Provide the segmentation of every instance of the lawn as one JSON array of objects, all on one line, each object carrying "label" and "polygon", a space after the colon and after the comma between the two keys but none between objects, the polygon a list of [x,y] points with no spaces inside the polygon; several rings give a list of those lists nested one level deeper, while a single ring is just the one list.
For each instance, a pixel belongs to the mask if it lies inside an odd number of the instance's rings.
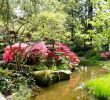
[{"label": "lawn", "polygon": [[108,100],[110,97],[110,74],[106,75],[100,78],[93,79],[89,81],[86,82],[86,86],[87,90],[95,96],[101,99],[102,100]]}]

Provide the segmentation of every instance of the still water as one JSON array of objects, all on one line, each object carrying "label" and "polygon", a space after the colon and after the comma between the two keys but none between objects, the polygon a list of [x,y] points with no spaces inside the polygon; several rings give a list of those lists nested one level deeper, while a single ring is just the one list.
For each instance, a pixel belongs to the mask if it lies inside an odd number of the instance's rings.
[{"label": "still water", "polygon": [[105,69],[100,67],[80,67],[77,71],[73,72],[69,81],[63,81],[50,86],[46,88],[43,88],[40,94],[33,99],[36,100],[96,100],[96,99],[89,95],[88,95],[87,91],[83,89],[84,83],[85,82],[88,80],[98,77],[100,77],[100,76],[108,73],[109,72]]}]

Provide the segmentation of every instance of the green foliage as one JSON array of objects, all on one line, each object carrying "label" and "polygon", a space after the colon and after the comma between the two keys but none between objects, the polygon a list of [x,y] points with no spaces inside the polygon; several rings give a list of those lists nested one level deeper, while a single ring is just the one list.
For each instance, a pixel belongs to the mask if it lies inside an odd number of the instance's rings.
[{"label": "green foliage", "polygon": [[12,75],[12,71],[5,69],[7,70],[3,70],[1,67],[0,70],[0,75],[2,75],[7,76],[7,77]]},{"label": "green foliage", "polygon": [[86,59],[96,60],[100,60],[101,58],[99,53],[95,51],[91,50],[87,51],[87,53],[85,55]]},{"label": "green foliage", "polygon": [[[3,20],[7,21],[9,18],[8,25],[12,23],[13,26],[17,26],[19,24],[25,24],[23,28],[21,29],[21,33],[25,30],[24,34],[30,33],[33,37],[33,39],[38,40],[45,37],[54,38],[61,41],[65,42],[71,45],[75,48],[79,47],[83,48],[84,43],[86,43],[86,45],[92,45],[93,49],[96,50],[102,50],[102,47],[109,44],[110,32],[109,28],[110,20],[109,22],[110,16],[110,11],[109,13],[110,6],[110,2],[107,0],[108,1],[102,0],[84,0],[86,1],[78,0],[79,1],[71,0],[37,0],[39,1],[33,0],[14,0],[12,3],[12,0],[1,0],[0,3],[0,19]],[[16,14],[16,9],[19,9],[20,14]],[[16,20],[16,24],[15,22],[14,20]],[[14,29],[16,28],[11,28]]]},{"label": "green foliage", "polygon": [[87,52],[85,56],[86,58],[90,58],[94,56],[96,56],[97,53],[94,51],[90,51],[92,50],[88,51]]},{"label": "green foliage", "polygon": [[14,87],[13,89],[13,85],[11,81],[10,82],[10,77],[7,77],[0,74],[0,92],[4,94],[5,95],[10,95],[13,91]]},{"label": "green foliage", "polygon": [[105,100],[109,100],[110,96],[110,87],[109,89],[110,85],[110,74],[107,75],[103,77],[91,80],[87,82],[86,81],[86,86],[87,88],[90,92],[91,93],[102,100],[102,99]]},{"label": "green foliage", "polygon": [[82,51],[80,51],[76,54],[80,57],[86,56],[84,55],[86,54]]},{"label": "green foliage", "polygon": [[1,7],[0,12],[1,12],[0,15],[0,19],[4,20],[4,21],[8,22],[11,16],[10,17],[11,10],[10,5],[10,1],[8,0],[1,0],[0,3],[0,9]]},{"label": "green foliage", "polygon": [[29,19],[29,22],[32,24],[31,27],[34,27],[38,30],[34,32],[33,31],[32,35],[34,39],[42,38],[46,37],[50,38],[50,37],[57,40],[62,40],[63,38],[63,41],[66,37],[67,36],[69,35],[66,30],[65,27],[66,18],[66,14],[63,12],[54,12],[56,13],[48,11],[43,11],[45,12],[42,12],[36,15],[32,15]]},{"label": "green foliage", "polygon": [[85,60],[81,60],[80,63],[81,66],[100,66],[100,63],[98,61],[89,59],[83,59]]},{"label": "green foliage", "polygon": [[37,68],[36,69],[40,71],[41,70],[47,70],[48,68],[48,67],[42,64],[38,65],[40,66],[36,66]]},{"label": "green foliage", "polygon": [[42,70],[65,70],[69,69],[69,65],[65,64],[60,64],[56,66],[52,66],[48,67],[42,64],[38,65],[40,66],[34,66],[33,65],[32,70],[36,71],[37,70],[41,71]]},{"label": "green foliage", "polygon": [[110,7],[108,3],[109,2],[105,2],[105,4],[101,3],[105,1],[103,0],[99,0],[96,4],[96,1],[94,4],[96,8],[95,12],[95,16],[93,16],[92,21],[88,20],[88,24],[89,22],[94,28],[94,30],[88,30],[90,36],[88,36],[93,38],[92,45],[93,45],[95,50],[100,50],[104,49],[102,47],[107,44],[109,44],[109,42],[110,34],[109,34],[110,32],[109,27],[110,23],[109,18],[110,20],[110,10],[109,12]]},{"label": "green foliage", "polygon": [[30,100],[31,96],[31,94],[32,94],[30,89],[28,87],[21,85],[20,85],[19,89],[14,95],[14,100]]},{"label": "green foliage", "polygon": [[10,95],[15,92],[19,90],[21,85],[30,86],[34,84],[35,84],[34,82],[34,78],[30,75],[32,74],[26,72],[26,69],[23,73],[23,71],[18,73],[19,72],[15,72],[8,70],[5,69],[5,70],[1,68],[0,69],[0,92],[4,94],[5,95]]},{"label": "green foliage", "polygon": [[99,62],[101,59],[99,54],[95,51],[89,50],[91,51],[87,51],[84,56],[86,58],[81,59],[80,65],[87,66],[100,66],[100,62]]},{"label": "green foliage", "polygon": [[[34,13],[36,10],[34,10],[35,8],[35,4],[38,4],[38,2],[29,0],[1,0],[0,3],[0,9],[1,7],[0,12],[1,12],[0,15],[0,20],[4,21],[6,24],[7,24],[17,17],[24,17],[25,15]],[[18,16],[15,12],[15,11],[17,8],[21,8],[19,9],[21,14],[22,15],[19,14]]]},{"label": "green foliage", "polygon": [[68,70],[69,69],[69,65],[65,64],[62,64],[56,67],[58,68],[56,69],[61,70]]}]

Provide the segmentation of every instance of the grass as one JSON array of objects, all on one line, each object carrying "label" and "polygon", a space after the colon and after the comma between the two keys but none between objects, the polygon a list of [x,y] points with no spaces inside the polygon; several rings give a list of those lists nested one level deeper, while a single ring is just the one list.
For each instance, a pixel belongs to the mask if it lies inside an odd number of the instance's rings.
[{"label": "grass", "polygon": [[104,76],[103,77],[91,80],[86,82],[86,87],[88,91],[89,89],[89,92],[102,100],[106,100],[110,99],[110,74]]}]

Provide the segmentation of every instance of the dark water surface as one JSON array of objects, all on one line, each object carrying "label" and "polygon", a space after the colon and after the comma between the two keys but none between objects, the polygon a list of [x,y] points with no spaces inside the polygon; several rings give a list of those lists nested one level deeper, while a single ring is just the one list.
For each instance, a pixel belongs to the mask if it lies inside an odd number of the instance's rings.
[{"label": "dark water surface", "polygon": [[94,78],[99,77],[102,75],[107,74],[108,71],[106,69],[99,67],[80,67],[80,69],[76,70],[78,71],[73,72],[69,81],[66,81],[60,82],[50,86],[51,87],[43,88],[43,89],[39,95],[34,98],[34,100],[97,100],[95,99],[91,96],[88,95],[86,90],[83,89],[84,83],[82,82],[86,82],[86,81]]}]

